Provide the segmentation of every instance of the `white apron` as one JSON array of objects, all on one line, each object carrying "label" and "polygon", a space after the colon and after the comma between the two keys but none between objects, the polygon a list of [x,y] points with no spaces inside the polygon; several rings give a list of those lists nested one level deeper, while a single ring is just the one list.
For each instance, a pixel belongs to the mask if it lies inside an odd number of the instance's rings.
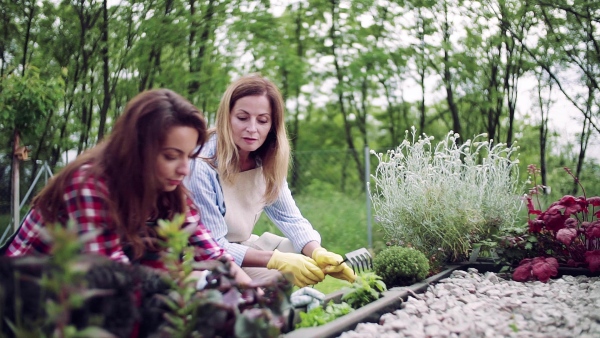
[{"label": "white apron", "polygon": [[[259,236],[252,234],[255,225],[259,219],[265,206],[264,198],[264,194],[266,190],[266,183],[263,176],[262,167],[257,168],[239,173],[233,183],[221,182],[225,205],[226,210],[225,215],[225,220],[228,227],[228,232],[225,237],[229,242],[242,244],[258,250],[271,251],[276,249],[283,252],[295,252],[292,242],[286,238],[267,232]],[[276,278],[281,275],[277,270],[271,270],[264,268],[242,268],[252,279],[271,279]]]}]

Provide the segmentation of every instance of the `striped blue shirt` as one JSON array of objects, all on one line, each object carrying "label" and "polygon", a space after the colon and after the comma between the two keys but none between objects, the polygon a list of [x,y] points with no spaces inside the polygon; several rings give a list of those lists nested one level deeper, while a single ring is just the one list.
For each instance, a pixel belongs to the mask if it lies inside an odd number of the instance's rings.
[{"label": "striped blue shirt", "polygon": [[[200,157],[191,161],[190,167],[191,171],[184,181],[185,185],[189,189],[196,204],[200,210],[200,216],[203,223],[221,247],[234,257],[236,263],[241,266],[248,247],[237,243],[231,243],[225,237],[229,229],[224,217],[226,210],[224,198],[217,171]],[[286,180],[278,197],[272,204],[265,206],[264,211],[271,220],[293,244],[298,254],[306,244],[311,241],[321,242],[320,234],[315,230],[307,219],[303,217],[294,200]],[[213,135],[203,148],[200,156],[206,158],[214,156],[216,148],[216,135]]]}]

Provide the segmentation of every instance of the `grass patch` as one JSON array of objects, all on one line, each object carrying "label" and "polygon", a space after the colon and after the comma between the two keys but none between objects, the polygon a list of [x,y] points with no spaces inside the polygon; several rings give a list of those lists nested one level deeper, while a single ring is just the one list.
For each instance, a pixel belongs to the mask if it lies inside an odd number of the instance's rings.
[{"label": "grass patch", "polygon": [[326,295],[340,290],[345,287],[349,287],[351,285],[349,282],[337,279],[330,276],[326,276],[326,278],[321,282],[315,285],[314,286],[315,289],[321,292]]},{"label": "grass patch", "polygon": [[[365,195],[353,196],[348,196],[330,189],[325,188],[315,194],[313,189],[303,194],[295,197],[296,202],[304,217],[310,221],[313,226],[320,234],[322,238],[322,245],[328,250],[342,255],[348,252],[364,247],[368,247],[368,237],[365,201]],[[264,212],[254,228],[254,233],[259,235],[267,231],[282,236],[281,232],[268,218]],[[376,251],[384,247],[383,232],[374,229],[378,228],[373,223],[373,246]]]},{"label": "grass patch", "polygon": [[[295,196],[296,202],[304,217],[308,219],[316,230],[321,234],[323,247],[342,256],[346,253],[364,247],[368,247],[367,220],[365,202],[365,195],[354,196],[337,193],[333,187],[313,187],[301,195]],[[317,284],[313,287],[322,293],[328,294],[349,286],[350,283],[327,276],[323,282]],[[282,236],[278,228],[269,220],[264,212],[254,228],[254,233],[259,235],[267,231]],[[383,232],[373,223],[373,248],[376,253],[386,245],[383,237]]]},{"label": "grass patch", "polygon": [[[331,277],[332,276],[326,276],[326,278],[321,282],[317,284],[310,286],[315,289],[326,295],[340,290],[345,287],[350,287],[351,285],[349,282]],[[292,292],[299,290],[300,288],[294,285]]]}]

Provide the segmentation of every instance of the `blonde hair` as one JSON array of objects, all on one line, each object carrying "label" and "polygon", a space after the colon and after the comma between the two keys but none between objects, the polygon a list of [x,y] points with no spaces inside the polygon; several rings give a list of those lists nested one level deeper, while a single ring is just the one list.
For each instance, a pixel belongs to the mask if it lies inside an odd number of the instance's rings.
[{"label": "blonde hair", "polygon": [[257,74],[250,74],[242,77],[230,85],[225,92],[222,98],[217,112],[216,127],[212,132],[217,134],[217,145],[214,159],[217,163],[219,176],[228,183],[233,183],[237,174],[241,171],[241,163],[238,149],[234,141],[230,115],[233,107],[239,99],[249,96],[265,96],[270,103],[272,123],[271,129],[263,145],[252,154],[262,162],[263,174],[266,184],[264,200],[267,204],[274,202],[277,198],[287,175],[290,155],[290,148],[285,126],[284,115],[285,108],[283,98],[279,90],[272,82]]}]

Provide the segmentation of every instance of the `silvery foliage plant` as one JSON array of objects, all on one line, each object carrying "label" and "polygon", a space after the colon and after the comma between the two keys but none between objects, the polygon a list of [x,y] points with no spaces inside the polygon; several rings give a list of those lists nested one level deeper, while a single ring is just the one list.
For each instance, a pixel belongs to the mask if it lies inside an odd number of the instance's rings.
[{"label": "silvery foliage plant", "polygon": [[415,248],[439,260],[455,260],[465,258],[473,243],[492,238],[499,230],[515,225],[521,203],[519,197],[517,147],[486,140],[487,134],[481,134],[461,144],[458,141],[459,135],[451,131],[436,145],[432,136],[417,136],[416,129],[412,127],[412,138],[410,142],[408,130],[403,142],[394,150],[390,150],[385,154],[372,152],[377,156],[379,163],[369,188],[375,212],[375,217],[392,243]]}]

